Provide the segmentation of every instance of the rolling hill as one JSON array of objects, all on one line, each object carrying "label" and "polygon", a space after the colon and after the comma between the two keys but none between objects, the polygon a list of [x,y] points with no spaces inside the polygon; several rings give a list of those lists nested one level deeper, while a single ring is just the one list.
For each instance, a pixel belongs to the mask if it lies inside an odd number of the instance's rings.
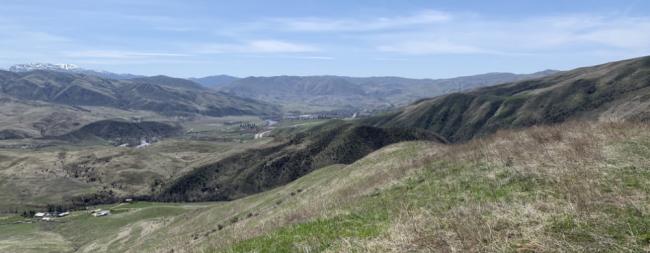
[{"label": "rolling hill", "polygon": [[61,136],[57,136],[56,138],[75,142],[95,139],[110,142],[116,145],[125,145],[134,146],[140,144],[143,140],[149,142],[178,134],[182,131],[180,127],[158,122],[145,121],[141,122],[129,122],[121,120],[100,120],[81,127],[81,128]]},{"label": "rolling hill", "polygon": [[596,120],[626,120],[647,121],[650,117],[650,56],[582,68],[556,74],[546,77],[498,85],[461,93],[456,93],[419,101],[395,112],[365,120],[365,124],[386,127],[409,127],[432,130],[452,142],[466,141],[476,136],[483,136],[501,129],[526,127],[535,125],[560,123],[569,120],[587,119]]},{"label": "rolling hill", "polygon": [[475,88],[550,75],[558,71],[548,70],[532,74],[492,73],[446,79],[415,79],[396,77],[356,77],[334,76],[284,76],[262,77],[250,77],[233,80],[229,80],[227,84],[220,85],[218,89],[235,95],[283,105],[286,110],[311,111],[344,109],[354,111],[365,109],[383,109],[407,104],[422,98],[436,96],[460,90],[471,90]]},{"label": "rolling hill", "polygon": [[0,250],[8,252],[328,252],[642,252],[649,250],[650,220],[648,205],[650,174],[646,168],[650,157],[650,138],[647,124],[580,122],[503,132],[490,137],[461,144],[444,145],[428,142],[406,142],[387,146],[349,165],[332,165],[312,172],[284,186],[233,201],[193,203],[162,203],[142,202],[95,206],[113,212],[109,217],[94,217],[86,210],[72,212],[69,216],[46,222],[16,215],[0,217]]},{"label": "rolling hill", "polygon": [[227,75],[215,75],[213,76],[208,76],[200,78],[190,78],[190,80],[209,88],[216,89],[229,84],[241,78]]},{"label": "rolling hill", "polygon": [[156,199],[166,201],[199,201],[232,200],[280,186],[295,180],[317,169],[334,164],[349,164],[382,147],[396,142],[415,140],[426,140],[440,142],[445,140],[430,132],[411,129],[403,129],[395,128],[385,129],[358,125],[341,121],[333,121],[328,123],[316,126],[304,131],[279,140],[268,147],[248,150],[225,158],[217,162],[200,167],[170,183]]},{"label": "rolling hill", "polygon": [[163,76],[144,77],[127,80],[112,80],[89,75],[52,71],[37,70],[17,73],[4,71],[0,71],[0,94],[21,100],[37,101],[76,106],[100,106],[116,108],[124,110],[147,110],[166,115],[193,115],[197,114],[213,116],[242,115],[269,115],[279,113],[276,107],[262,102],[258,102],[251,99],[241,98],[220,92],[212,91],[190,81]]},{"label": "rolling hill", "polygon": [[[44,150],[35,155],[0,150],[0,163],[10,169],[0,170],[4,198],[16,203],[26,196],[38,195],[39,199],[52,200],[52,192],[68,197],[91,191],[86,185],[136,196],[167,203],[143,202],[96,206],[113,212],[109,217],[92,217],[88,211],[80,210],[51,222],[15,215],[0,216],[0,251],[17,252],[57,251],[62,252],[461,252],[644,252],[650,249],[649,174],[650,138],[647,124],[650,101],[650,56],[573,70],[549,76],[421,100],[396,112],[360,120],[332,121],[303,128],[280,129],[273,132],[274,140],[241,151],[226,154],[211,147],[197,155],[177,140],[148,150],[114,148],[100,157],[93,157],[99,151],[85,150],[68,153]],[[102,122],[97,129],[121,129],[123,122]],[[36,162],[41,163],[36,171],[25,170]],[[144,160],[147,170],[133,169]],[[216,202],[188,203],[209,200],[231,200]],[[17,181],[16,177],[28,177],[30,181]],[[202,159],[192,163],[191,154]],[[126,195],[110,195],[115,200]]]},{"label": "rolling hill", "polygon": [[[407,140],[430,140],[459,142],[493,133],[500,129],[518,128],[539,125],[559,123],[572,119],[610,119],[614,116],[621,120],[644,120],[650,110],[648,98],[650,82],[650,57],[646,57],[573,70],[535,79],[521,81],[423,100],[394,113],[343,123],[334,122],[314,127],[305,132],[289,133],[288,140],[269,148],[249,151],[227,158],[220,162],[200,168],[175,182],[164,191],[161,200],[228,200],[264,190],[287,183],[313,170],[332,164],[353,162],[376,149],[395,142]],[[335,89],[318,90],[327,94],[336,93]],[[357,143],[367,143],[372,140],[373,145],[369,148]],[[433,133],[438,133],[441,137],[432,138]],[[628,111],[626,115],[617,112],[622,110]],[[396,133],[400,138],[390,137]],[[405,135],[410,130],[414,135]],[[325,162],[318,162],[323,156]]]}]

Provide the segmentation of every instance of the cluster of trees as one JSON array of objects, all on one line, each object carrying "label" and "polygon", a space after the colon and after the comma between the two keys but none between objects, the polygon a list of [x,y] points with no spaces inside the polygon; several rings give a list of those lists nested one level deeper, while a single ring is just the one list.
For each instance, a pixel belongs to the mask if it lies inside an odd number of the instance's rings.
[{"label": "cluster of trees", "polygon": [[[76,207],[70,204],[47,204],[47,205],[44,210],[45,210],[49,213],[53,213],[55,212],[59,213],[68,211],[73,210],[79,209],[79,207]],[[34,217],[37,211],[35,210],[29,209],[31,210],[24,210],[21,214],[22,217],[29,218]]]},{"label": "cluster of trees", "polygon": [[29,218],[34,217],[34,216],[36,212],[33,210],[25,210],[21,215],[22,217]]},{"label": "cluster of trees", "polygon": [[251,123],[248,122],[244,123],[240,123],[240,128],[243,129],[257,129],[258,127],[255,123]]}]

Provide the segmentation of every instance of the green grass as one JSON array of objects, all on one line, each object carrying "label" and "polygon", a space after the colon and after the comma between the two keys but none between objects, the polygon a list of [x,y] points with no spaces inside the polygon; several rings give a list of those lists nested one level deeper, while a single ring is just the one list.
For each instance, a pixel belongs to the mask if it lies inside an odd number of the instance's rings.
[{"label": "green grass", "polygon": [[58,234],[54,233],[45,232],[40,229],[40,225],[36,223],[16,223],[12,224],[0,224],[0,252],[69,252],[73,250],[70,244]]},{"label": "green grass", "polygon": [[321,251],[328,249],[335,248],[342,238],[370,238],[379,235],[382,228],[383,223],[387,218],[386,214],[369,215],[368,213],[360,213],[340,216],[327,219],[319,219],[312,221],[295,225],[281,229],[265,236],[243,241],[232,246],[227,252],[276,252]]},{"label": "green grass", "polygon": [[[465,204],[469,202],[486,202],[509,201],[514,199],[533,195],[543,181],[528,177],[519,177],[511,175],[506,172],[500,173],[497,179],[491,180],[478,176],[488,170],[480,167],[475,167],[454,165],[443,162],[437,162],[428,165],[424,170],[400,184],[383,191],[379,191],[352,204],[346,208],[352,214],[342,215],[326,219],[320,219],[290,226],[273,232],[267,235],[240,242],[222,252],[321,252],[327,250],[338,251],[341,241],[346,239],[365,240],[376,238],[386,233],[386,228],[394,222],[400,211],[405,206],[416,209],[421,208],[432,210],[433,214],[442,215],[451,209]],[[402,157],[409,153],[401,153]]]},{"label": "green grass", "polygon": [[[431,240],[437,249],[443,251],[445,247],[435,244],[438,233],[454,233],[460,244],[455,246],[468,251],[472,250],[507,252],[526,251],[607,252],[611,250],[619,252],[642,252],[650,249],[650,216],[647,203],[639,206],[639,202],[633,203],[619,203],[621,198],[635,201],[636,196],[647,200],[650,195],[650,168],[626,165],[631,160],[650,157],[650,143],[641,139],[631,145],[627,141],[621,145],[610,143],[612,148],[620,147],[621,153],[615,153],[604,168],[602,164],[582,166],[596,166],[592,172],[580,172],[583,178],[561,178],[549,177],[490,162],[482,162],[433,160],[422,165],[415,175],[410,176],[400,183],[385,190],[379,190],[351,203],[340,206],[336,210],[349,214],[314,220],[280,229],[268,234],[239,242],[221,252],[351,252],[384,251],[369,246],[368,242],[387,240],[394,232],[392,226],[403,225],[410,219],[402,217],[404,212],[411,214],[424,213],[430,218],[419,221],[417,233],[408,235],[416,240]],[[580,189],[567,187],[568,180],[588,180],[594,182]],[[398,156],[385,156],[386,160],[406,159],[414,149],[403,147],[410,152],[397,152]],[[521,206],[540,206],[535,211],[525,211]],[[533,224],[542,230],[528,231]],[[538,238],[525,233],[541,233]],[[372,228],[372,233],[364,233],[366,228]],[[593,191],[594,196],[582,196]],[[545,245],[549,241],[553,241],[554,246]]]},{"label": "green grass", "polygon": [[[454,250],[462,252],[647,252],[650,248],[650,158],[650,139],[645,128],[629,127],[609,136],[587,136],[585,132],[604,131],[602,126],[562,127],[557,141],[542,140],[531,132],[511,133],[478,142],[449,146],[418,142],[396,144],[378,151],[351,165],[336,165],[317,170],[282,187],[230,202],[192,204],[140,202],[115,206],[101,206],[114,210],[114,216],[95,218],[84,212],[77,212],[58,223],[19,224],[0,225],[0,245],[20,252],[19,242],[45,236],[54,248],[120,252],[168,252],[172,251],[219,252],[439,252]],[[1,224],[20,219],[6,216],[0,219]],[[555,131],[551,127],[537,130],[543,132]],[[3,239],[8,235],[18,235],[12,239]]]}]

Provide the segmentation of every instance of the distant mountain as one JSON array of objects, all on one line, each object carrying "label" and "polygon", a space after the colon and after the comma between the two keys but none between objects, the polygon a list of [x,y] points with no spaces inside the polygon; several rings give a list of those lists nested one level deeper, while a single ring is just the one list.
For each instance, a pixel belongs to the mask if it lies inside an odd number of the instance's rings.
[{"label": "distant mountain", "polygon": [[422,100],[393,113],[366,119],[363,123],[382,127],[410,127],[431,130],[453,142],[465,141],[474,137],[492,133],[500,129],[526,127],[534,125],[559,123],[572,119],[585,119],[604,120],[621,119],[643,121],[650,121],[650,57],[639,58],[572,70],[541,78],[515,82]]},{"label": "distant mountain", "polygon": [[[166,186],[157,198],[166,201],[189,201],[230,200],[270,189],[290,182],[316,169],[333,164],[349,164],[377,149],[392,143],[411,140],[428,140],[442,143],[466,141],[478,136],[493,133],[497,130],[563,122],[572,119],[594,119],[610,120],[615,118],[644,121],[650,121],[650,57],[646,57],[563,72],[540,78],[520,81],[425,99],[392,113],[354,121],[330,121],[324,124],[314,126],[303,131],[283,130],[274,132],[276,142],[265,148],[248,150],[225,158],[217,162],[200,167]],[[335,94],[342,91],[335,89],[308,90],[318,94]],[[304,89],[296,91],[297,95],[313,87],[306,85]],[[499,74],[490,74],[494,77],[506,76]],[[326,80],[337,80],[336,76]],[[360,87],[348,85],[344,87]]]},{"label": "distant mountain", "polygon": [[60,64],[40,63],[30,63],[26,64],[20,64],[14,65],[9,68],[9,71],[16,72],[25,72],[37,70],[41,70],[62,71],[71,71],[79,69],[80,68],[76,65],[72,64]]},{"label": "distant mountain", "polygon": [[176,87],[180,87],[188,89],[195,89],[200,90],[206,88],[195,82],[188,80],[180,78],[176,78],[162,75],[157,76],[145,77],[141,77],[130,79],[130,81],[138,83],[156,83],[156,84],[173,88]]},{"label": "distant mountain", "polygon": [[418,99],[440,95],[461,90],[468,90],[503,83],[547,76],[559,72],[550,70],[530,74],[494,73],[445,79],[415,79],[396,77],[367,77],[363,78],[339,76],[303,76],[249,77],[235,80],[217,89],[240,96],[278,104],[288,105],[285,109],[315,108],[319,110],[326,109],[366,109],[387,108],[395,106],[405,105]]},{"label": "distant mountain", "polygon": [[188,80],[161,76],[136,78],[131,80],[114,80],[89,75],[56,71],[35,70],[26,72],[14,72],[0,71],[0,95],[31,101],[41,101],[76,106],[101,106],[117,108],[125,110],[140,110],[153,111],[165,115],[177,116],[199,114],[213,116],[240,115],[269,115],[278,113],[277,107],[250,99],[236,97],[232,95],[210,90]]},{"label": "distant mountain", "polygon": [[199,78],[189,78],[189,80],[193,81],[202,85],[209,88],[219,88],[223,86],[227,85],[241,78],[227,75],[213,75],[215,76],[210,76]]},{"label": "distant mountain", "polygon": [[57,71],[62,72],[82,74],[90,75],[104,78],[111,79],[121,80],[142,77],[144,77],[140,75],[126,74],[121,74],[104,71],[99,71],[80,68],[79,66],[72,64],[61,64],[39,63],[30,63],[26,64],[19,64],[11,66],[8,70],[14,72],[26,72],[38,70]]}]

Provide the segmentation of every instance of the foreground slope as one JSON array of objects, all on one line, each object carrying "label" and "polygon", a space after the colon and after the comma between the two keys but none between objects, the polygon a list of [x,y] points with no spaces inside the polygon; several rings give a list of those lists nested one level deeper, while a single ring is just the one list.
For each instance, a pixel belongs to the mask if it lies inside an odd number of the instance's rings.
[{"label": "foreground slope", "polygon": [[454,142],[468,140],[473,137],[492,133],[499,129],[525,127],[534,125],[559,123],[571,119],[628,120],[647,121],[650,117],[650,57],[644,57],[563,72],[547,77],[484,88],[470,92],[453,94],[419,101],[396,112],[370,119],[365,122],[378,126],[396,126],[421,128],[431,130]]},{"label": "foreground slope", "polygon": [[313,172],[285,186],[230,202],[193,204],[141,203],[112,206],[113,216],[93,219],[87,212],[76,212],[58,222],[15,223],[21,219],[14,217],[0,218],[0,250],[14,252],[351,252],[640,252],[650,251],[650,132],[647,125],[627,123],[568,123],[560,125],[505,132],[462,144],[444,145],[428,142],[407,142],[386,147],[350,165],[334,165]]}]

